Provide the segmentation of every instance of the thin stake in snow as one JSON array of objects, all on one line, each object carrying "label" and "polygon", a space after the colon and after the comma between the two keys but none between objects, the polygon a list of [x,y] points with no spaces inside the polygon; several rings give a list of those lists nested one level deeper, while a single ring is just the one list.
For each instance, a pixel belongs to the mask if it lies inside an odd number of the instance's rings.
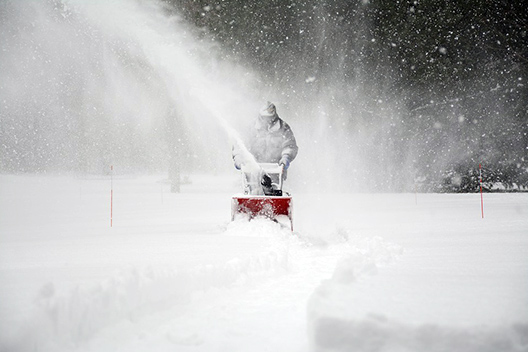
[{"label": "thin stake in snow", "polygon": [[111,179],[111,186],[110,203],[110,225],[112,228],[113,224],[113,165],[111,165],[111,175],[110,173]]},{"label": "thin stake in snow", "polygon": [[415,201],[415,205],[417,205],[417,191],[416,182],[415,180],[414,187]]},{"label": "thin stake in snow", "polygon": [[482,179],[482,164],[479,164],[479,180],[480,186],[481,204],[481,212],[482,218],[484,218],[483,203],[483,196]]}]

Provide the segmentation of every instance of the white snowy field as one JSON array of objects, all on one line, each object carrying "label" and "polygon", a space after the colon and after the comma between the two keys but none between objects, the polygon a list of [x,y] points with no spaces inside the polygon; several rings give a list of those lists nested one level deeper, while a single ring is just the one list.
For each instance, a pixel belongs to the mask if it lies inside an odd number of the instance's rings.
[{"label": "white snowy field", "polygon": [[237,191],[237,174],[218,176],[193,175],[180,194],[171,194],[163,176],[114,177],[113,225],[110,229],[110,177],[84,178],[44,176],[0,176],[0,351],[528,351],[528,194],[484,194],[485,219],[481,218],[479,194],[320,194],[294,193],[294,234],[267,219],[230,222],[230,196]]}]

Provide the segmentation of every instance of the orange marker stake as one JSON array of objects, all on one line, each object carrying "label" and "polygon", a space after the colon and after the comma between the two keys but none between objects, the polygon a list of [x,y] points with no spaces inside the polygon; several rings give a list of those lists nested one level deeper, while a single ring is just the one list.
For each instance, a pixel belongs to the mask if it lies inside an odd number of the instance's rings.
[{"label": "orange marker stake", "polygon": [[112,228],[113,224],[113,164],[111,167],[111,195],[110,199],[111,203],[110,215],[110,225]]},{"label": "orange marker stake", "polygon": [[479,164],[479,179],[480,185],[481,203],[481,214],[482,218],[484,218],[483,203],[483,196],[482,179],[482,166],[483,165]]}]

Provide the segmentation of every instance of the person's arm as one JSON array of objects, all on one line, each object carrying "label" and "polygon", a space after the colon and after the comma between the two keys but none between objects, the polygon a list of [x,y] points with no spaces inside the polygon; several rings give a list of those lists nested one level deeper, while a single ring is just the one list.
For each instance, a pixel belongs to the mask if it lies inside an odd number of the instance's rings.
[{"label": "person's arm", "polygon": [[244,159],[242,151],[239,145],[235,142],[232,147],[232,156],[235,168],[238,170],[240,170],[244,162]]},{"label": "person's arm", "polygon": [[280,159],[279,164],[284,165],[285,169],[287,169],[292,161],[294,160],[297,155],[298,151],[298,147],[293,133],[290,127],[284,122],[284,136],[283,134],[284,139],[282,149],[282,154]]}]

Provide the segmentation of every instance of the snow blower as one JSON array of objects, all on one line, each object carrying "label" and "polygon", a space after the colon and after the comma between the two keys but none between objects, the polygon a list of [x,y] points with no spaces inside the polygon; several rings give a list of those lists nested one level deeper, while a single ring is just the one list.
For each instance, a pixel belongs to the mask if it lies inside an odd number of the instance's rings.
[{"label": "snow blower", "polygon": [[288,220],[289,226],[293,232],[292,199],[291,195],[282,190],[283,184],[284,166],[270,163],[260,163],[258,169],[248,169],[242,168],[242,182],[245,194],[232,197],[232,221],[239,214],[247,214],[250,220],[256,217],[265,217],[282,224],[285,216]]}]

